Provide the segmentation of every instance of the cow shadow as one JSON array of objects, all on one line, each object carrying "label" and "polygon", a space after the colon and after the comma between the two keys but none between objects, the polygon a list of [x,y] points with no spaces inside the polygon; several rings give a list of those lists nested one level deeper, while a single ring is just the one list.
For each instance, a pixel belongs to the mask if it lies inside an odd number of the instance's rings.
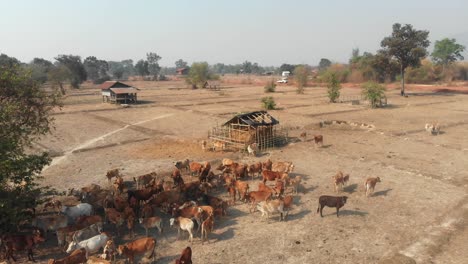
[{"label": "cow shadow", "polygon": [[358,184],[352,184],[350,185],[349,185],[343,188],[344,192],[346,192],[352,194],[352,193],[356,192],[357,186],[358,188]]},{"label": "cow shadow", "polygon": [[[180,257],[180,255],[176,255],[160,257],[159,256],[158,251],[156,254],[157,258],[157,262],[160,263],[174,263],[174,261]],[[181,251],[182,253],[182,250]]]},{"label": "cow shadow", "polygon": [[317,184],[312,186],[306,187],[302,184],[301,184],[298,189],[298,193],[303,193],[303,194],[311,192],[318,188]]},{"label": "cow shadow", "polygon": [[368,215],[368,213],[363,211],[354,210],[350,210],[344,209],[346,210],[340,210],[339,215],[342,216],[352,216],[354,215],[363,217],[364,216]]},{"label": "cow shadow", "polygon": [[311,213],[312,211],[308,209],[304,210],[303,210],[293,214],[289,213],[286,219],[287,221],[300,219]]},{"label": "cow shadow", "polygon": [[323,145],[320,147],[319,148],[327,149],[332,146],[334,145],[331,144],[326,144],[328,145]]},{"label": "cow shadow", "polygon": [[234,238],[234,228],[231,227],[226,230],[222,232],[218,233],[217,232],[217,231],[212,232],[209,236],[209,239],[212,244],[213,240],[216,241],[228,240]]},{"label": "cow shadow", "polygon": [[393,189],[390,188],[388,189],[376,192],[374,192],[372,196],[376,196],[374,197],[381,196],[386,196],[388,193],[389,192],[393,190]]}]

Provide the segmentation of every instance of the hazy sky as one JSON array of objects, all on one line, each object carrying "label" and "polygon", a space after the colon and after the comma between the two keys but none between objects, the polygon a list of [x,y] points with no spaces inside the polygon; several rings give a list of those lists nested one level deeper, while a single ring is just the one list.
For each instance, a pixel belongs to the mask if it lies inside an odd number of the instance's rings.
[{"label": "hazy sky", "polygon": [[81,0],[77,1],[65,0],[0,0],[0,52],[27,62],[38,56],[51,60],[58,54],[73,54],[85,57],[92,55],[105,60],[140,59],[145,57],[147,52],[153,51],[162,56],[161,65],[172,66],[179,57],[190,63],[194,61],[221,62],[228,64],[241,63],[246,60],[261,64],[278,66],[282,63],[304,63],[315,65],[324,57],[336,62],[347,62],[353,48],[373,52],[379,49],[382,38],[390,34],[393,23],[411,24],[417,29],[430,30],[430,42],[446,37],[454,37],[468,47],[468,0],[394,0],[390,1],[378,0],[288,0],[237,0],[233,1],[221,0],[145,0]]}]

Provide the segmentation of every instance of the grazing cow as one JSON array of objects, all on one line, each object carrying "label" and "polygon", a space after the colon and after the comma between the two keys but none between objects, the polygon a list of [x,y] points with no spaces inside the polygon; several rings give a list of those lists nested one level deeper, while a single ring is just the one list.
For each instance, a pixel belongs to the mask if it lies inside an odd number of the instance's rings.
[{"label": "grazing cow", "polygon": [[313,136],[314,138],[315,146],[319,146],[319,144],[322,148],[323,144],[323,136],[321,135],[315,135]]},{"label": "grazing cow", "polygon": [[157,174],[156,172],[150,172],[152,173],[142,175],[135,178],[135,177],[133,178],[137,185],[137,189],[140,189],[141,186],[145,187],[149,184],[156,178]]},{"label": "grazing cow", "polygon": [[284,172],[278,172],[267,170],[263,170],[262,173],[263,183],[266,183],[266,181],[274,181],[277,179],[281,179],[279,180],[286,178],[284,177],[288,177],[288,173]]},{"label": "grazing cow", "polygon": [[145,228],[146,232],[146,236],[148,236],[148,229],[153,228],[157,228],[160,234],[163,232],[162,221],[162,220],[160,217],[154,216],[155,217],[139,218],[139,223]]},{"label": "grazing cow", "polygon": [[174,165],[177,169],[181,170],[183,169],[187,172],[189,171],[190,167],[190,163],[189,159],[185,159],[187,160],[179,161],[175,162]]},{"label": "grazing cow", "polygon": [[204,222],[203,220],[201,231],[201,240],[203,245],[204,239],[206,239],[209,243],[208,235],[213,231],[214,225],[214,217],[213,215],[209,215],[207,219]]},{"label": "grazing cow", "polygon": [[178,233],[177,240],[179,240],[180,236],[180,230],[183,230],[188,232],[189,234],[189,242],[193,243],[193,230],[195,226],[195,224],[193,220],[191,219],[179,216],[180,217],[172,218],[170,220],[170,226],[173,227],[177,227],[178,229]]},{"label": "grazing cow", "polygon": [[201,147],[204,152],[207,150],[207,141],[206,140],[202,140],[201,143]]},{"label": "grazing cow", "polygon": [[339,171],[338,172],[335,176],[332,176],[332,178],[334,185],[335,192],[338,192],[343,191],[344,181],[344,176],[343,172]]},{"label": "grazing cow", "polygon": [[198,177],[202,169],[203,165],[197,162],[190,162],[189,166],[190,170],[190,174],[192,177],[195,173]]},{"label": "grazing cow", "polygon": [[27,250],[28,260],[35,261],[33,254],[33,250],[40,242],[44,242],[45,240],[44,236],[41,233],[41,231],[36,229],[30,234],[22,234],[12,235],[8,234],[3,236],[1,240],[4,247],[6,251],[5,256],[7,262],[10,258],[17,262],[13,254],[14,251],[18,251]]},{"label": "grazing cow", "polygon": [[258,162],[254,164],[249,165],[247,169],[248,175],[249,173],[252,178],[253,181],[255,174],[257,174],[257,177],[260,177],[262,170],[262,163],[260,162]]},{"label": "grazing cow", "polygon": [[278,212],[279,213],[280,213],[279,217],[279,221],[282,221],[284,216],[286,216],[286,212],[284,210],[284,201],[277,199],[278,200],[274,200],[262,201],[257,204],[257,209],[262,212],[262,217],[267,216],[267,219],[269,219],[270,214]]},{"label": "grazing cow", "polygon": [[289,181],[293,188],[293,193],[297,194],[298,189],[301,183],[301,178],[302,180],[301,176],[297,176],[294,178],[289,180]]},{"label": "grazing cow", "polygon": [[226,143],[224,142],[218,141],[214,141],[213,144],[212,149],[213,147],[213,151],[217,152],[220,148],[224,153],[224,151],[226,148]]},{"label": "grazing cow", "polygon": [[92,211],[92,207],[90,204],[86,203],[81,203],[74,206],[69,207],[67,206],[63,206],[61,212],[66,215],[69,219],[70,221],[68,222],[73,222],[80,216],[87,216],[91,215]]},{"label": "grazing cow", "polygon": [[251,206],[249,210],[251,213],[253,209],[255,209],[256,204],[262,201],[265,201],[271,198],[272,194],[271,192],[261,191],[252,191],[248,193],[247,192],[245,199],[246,200],[251,202]]},{"label": "grazing cow", "polygon": [[128,260],[131,264],[133,264],[135,256],[150,253],[148,257],[146,258],[152,258],[153,263],[155,260],[156,239],[149,237],[145,237],[143,238],[137,239],[131,242],[129,242],[123,245],[119,245],[117,249],[119,255],[125,255]]},{"label": "grazing cow", "polygon": [[96,223],[89,226],[79,230],[75,231],[73,235],[73,240],[77,242],[79,242],[88,239],[97,235],[101,233],[102,229],[102,225]]},{"label": "grazing cow", "polygon": [[68,225],[68,217],[64,215],[52,215],[54,216],[42,217],[37,217],[33,219],[31,225],[36,227],[44,231],[44,236],[48,235],[47,234],[47,231],[55,231]]},{"label": "grazing cow", "polygon": [[262,169],[265,170],[270,170],[270,171],[272,170],[272,166],[273,164],[271,160],[270,159],[266,159],[268,160],[262,163]]},{"label": "grazing cow", "polygon": [[117,167],[116,169],[112,169],[108,171],[107,170],[106,176],[110,185],[111,182],[111,179],[114,177],[116,177],[120,175],[119,173],[119,169]]},{"label": "grazing cow", "polygon": [[58,214],[60,213],[62,207],[62,203],[59,200],[53,199],[44,204],[43,208],[43,212],[47,211],[50,207],[51,208]]},{"label": "grazing cow", "polygon": [[176,260],[175,264],[192,264],[192,259],[191,261],[192,253],[191,247],[186,247],[182,252],[180,258]]},{"label": "grazing cow", "polygon": [[306,141],[307,137],[307,133],[305,131],[301,133],[300,136],[300,137],[302,141]]},{"label": "grazing cow", "polygon": [[86,263],[87,259],[86,258],[86,250],[83,248],[73,251],[69,256],[57,260],[51,259],[48,262],[48,264],[75,264]]},{"label": "grazing cow", "polygon": [[124,186],[124,181],[122,177],[121,176],[117,176],[113,184],[114,191],[119,194],[121,194],[123,192]]},{"label": "grazing cow", "polygon": [[326,206],[330,207],[334,207],[336,208],[337,216],[338,218],[339,210],[339,209],[345,205],[347,201],[348,196],[340,196],[338,197],[332,196],[323,195],[319,197],[319,204],[317,209],[317,213],[321,212],[320,213],[320,216],[323,217],[322,212],[324,207]]},{"label": "grazing cow", "polygon": [[366,197],[367,197],[374,192],[374,188],[375,188],[377,182],[381,182],[380,177],[377,177],[375,178],[370,177],[366,179],[365,183]]},{"label": "grazing cow", "polygon": [[293,172],[294,166],[292,162],[275,162],[272,164],[272,168],[271,171],[278,172],[286,173],[290,173]]},{"label": "grazing cow", "polygon": [[247,146],[248,154],[249,156],[252,155],[255,157],[257,155],[258,149],[258,144],[256,143],[252,143]]},{"label": "grazing cow", "polygon": [[99,249],[104,247],[109,239],[110,239],[108,235],[104,232],[100,234],[86,240],[84,240],[80,242],[73,241],[70,243],[66,252],[69,253],[77,249],[84,248],[86,251],[86,257],[87,259],[90,253],[92,253],[90,254],[96,253]]}]

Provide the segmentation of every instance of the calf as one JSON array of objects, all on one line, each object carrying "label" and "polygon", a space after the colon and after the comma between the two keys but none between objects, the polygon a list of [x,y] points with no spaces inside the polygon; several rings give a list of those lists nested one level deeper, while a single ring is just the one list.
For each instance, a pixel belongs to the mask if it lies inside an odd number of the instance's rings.
[{"label": "calf", "polygon": [[253,181],[255,174],[257,174],[257,177],[260,177],[262,170],[262,163],[260,162],[258,162],[254,164],[249,165],[247,169],[248,175],[249,173],[252,178]]},{"label": "calf", "polygon": [[193,243],[193,230],[195,226],[195,224],[191,219],[183,217],[177,217],[175,218],[171,218],[170,221],[170,226],[172,227],[176,227],[178,228],[178,232],[177,241],[180,237],[180,230],[183,230],[188,232],[189,234],[189,242]]},{"label": "calf", "polygon": [[270,214],[278,212],[280,214],[279,217],[279,221],[282,221],[285,216],[286,216],[286,212],[284,210],[284,201],[278,199],[276,200],[262,201],[257,204],[257,209],[262,212],[262,217],[267,216],[267,219],[269,219]]},{"label": "calf", "polygon": [[153,228],[157,228],[160,234],[163,232],[162,221],[163,220],[159,217],[155,216],[156,217],[139,218],[139,223],[144,227],[146,232],[146,236],[148,236],[148,229]]},{"label": "calf", "polygon": [[97,252],[99,249],[104,247],[109,239],[109,236],[105,233],[104,232],[100,234],[88,239],[84,240],[80,242],[73,241],[70,243],[66,252],[69,253],[77,249],[84,248],[86,252],[86,258],[88,258],[89,254]]},{"label": "calf", "polygon": [[73,251],[69,256],[57,260],[51,259],[48,262],[48,264],[77,264],[84,263],[87,261],[86,256],[86,250],[83,248]]},{"label": "calf", "polygon": [[375,188],[377,182],[381,182],[380,178],[378,177],[374,178],[370,177],[368,178],[367,178],[365,182],[366,196],[367,197],[374,192],[374,188]]},{"label": "calf", "polygon": [[192,259],[191,261],[192,253],[191,247],[186,247],[182,252],[180,258],[176,260],[175,264],[192,264]]},{"label": "calf", "polygon": [[189,171],[190,167],[190,163],[189,159],[185,159],[187,160],[179,161],[175,162],[174,165],[177,169],[181,170],[183,169],[187,172]]},{"label": "calf", "polygon": [[335,192],[343,191],[344,181],[344,176],[342,172],[340,170],[336,175],[332,177],[332,178],[334,185]]},{"label": "calf", "polygon": [[119,255],[125,255],[127,259],[128,259],[130,263],[134,263],[134,260],[135,256],[150,253],[150,254],[147,259],[152,258],[153,263],[155,261],[155,257],[156,241],[154,238],[146,237],[144,237],[125,244],[123,245],[119,245],[117,249]]},{"label": "calf", "polygon": [[203,220],[201,231],[201,240],[203,245],[204,239],[206,239],[209,243],[208,235],[213,231],[214,223],[214,217],[213,215],[209,215],[207,219],[204,222]]},{"label": "calf", "polygon": [[312,136],[314,137],[315,146],[323,146],[323,136],[321,135],[316,135]]},{"label": "calf", "polygon": [[31,233],[33,234],[4,235],[1,240],[4,245],[6,251],[5,255],[7,262],[10,258],[16,262],[14,255],[13,257],[13,252],[18,251],[27,250],[28,260],[35,262],[34,256],[33,254],[33,250],[40,242],[44,242],[45,240],[44,236],[41,233],[41,231],[36,229]]},{"label": "calf", "polygon": [[272,194],[273,193],[262,191],[252,191],[248,193],[245,198],[246,200],[251,202],[251,207],[249,210],[251,213],[253,208],[254,209],[255,209],[255,205],[260,202],[263,201],[265,201],[271,198]]},{"label": "calf", "polygon": [[115,177],[119,176],[119,170],[117,167],[116,169],[112,169],[108,171],[107,170],[106,176],[110,185],[111,182],[111,180],[114,176]]},{"label": "calf", "polygon": [[425,127],[426,131],[434,135],[436,134],[437,136],[440,132],[440,127],[439,123],[426,123]]},{"label": "calf", "polygon": [[347,201],[348,196],[340,196],[338,197],[332,196],[323,195],[319,197],[319,204],[317,209],[317,213],[321,212],[320,213],[320,216],[323,217],[322,212],[324,207],[326,206],[330,207],[334,207],[336,208],[337,218],[339,215],[339,209],[344,206]]}]

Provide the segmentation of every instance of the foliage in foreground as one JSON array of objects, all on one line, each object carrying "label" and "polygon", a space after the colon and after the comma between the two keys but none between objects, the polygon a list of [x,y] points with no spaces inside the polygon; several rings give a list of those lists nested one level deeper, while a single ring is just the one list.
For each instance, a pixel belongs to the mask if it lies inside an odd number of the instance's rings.
[{"label": "foliage in foreground", "polygon": [[276,109],[276,104],[273,97],[269,96],[270,97],[264,97],[261,99],[262,107],[267,110],[272,110]]},{"label": "foliage in foreground", "polygon": [[372,108],[375,108],[380,105],[380,101],[385,97],[385,92],[386,88],[382,85],[375,82],[368,82],[362,85],[362,94],[364,98],[370,102]]},{"label": "foliage in foreground", "polygon": [[335,73],[330,73],[330,74],[327,79],[327,95],[331,103],[335,103],[340,96],[341,85]]}]

